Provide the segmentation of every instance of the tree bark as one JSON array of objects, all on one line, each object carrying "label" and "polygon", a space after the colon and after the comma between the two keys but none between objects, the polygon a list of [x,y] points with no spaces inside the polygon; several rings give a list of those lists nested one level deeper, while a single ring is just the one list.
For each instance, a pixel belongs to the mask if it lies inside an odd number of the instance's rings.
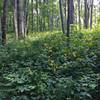
[{"label": "tree bark", "polygon": [[[29,12],[28,14],[29,6],[29,0],[25,0],[24,3],[24,33],[25,35],[24,36],[28,35],[28,24]],[[32,23],[33,25],[33,20]]]},{"label": "tree bark", "polygon": [[69,37],[70,33],[70,25],[74,23],[74,1],[72,0],[68,0],[68,10],[67,23],[67,37]]},{"label": "tree bark", "polygon": [[88,13],[89,15],[89,10],[87,2],[87,0],[85,0],[84,3],[84,8],[85,6],[84,13],[84,26],[87,30],[88,26],[89,18],[87,17],[89,17]]},{"label": "tree bark", "polygon": [[68,7],[69,11],[69,17],[70,15],[69,20],[70,24],[73,24],[74,22],[74,1],[72,0],[68,0],[69,4],[69,9]]},{"label": "tree bark", "polygon": [[8,0],[3,0],[3,13],[1,21],[3,22],[1,22],[2,24],[2,43],[3,45],[6,44],[6,37],[7,25],[7,16],[8,4]]},{"label": "tree bark", "polygon": [[18,27],[18,37],[20,38],[24,38],[24,15],[23,4],[23,0],[17,0],[17,7],[18,5],[17,9],[18,13],[17,15]]},{"label": "tree bark", "polygon": [[34,25],[33,14],[33,0],[31,0],[31,4],[32,2],[31,7],[32,19],[32,33],[34,30]]},{"label": "tree bark", "polygon": [[15,34],[15,38],[18,39],[18,28],[17,15],[17,0],[14,0],[13,2],[14,8],[12,9],[14,9],[13,13],[14,19],[14,26]]},{"label": "tree bark", "polygon": [[62,32],[65,34],[64,23],[63,15],[62,8],[62,0],[59,0],[60,13],[61,19]]},{"label": "tree bark", "polygon": [[36,0],[36,7],[37,19],[37,33],[39,30],[39,17],[38,6],[38,0]]},{"label": "tree bark", "polygon": [[71,16],[70,11],[70,2],[72,1],[68,0],[68,11],[67,24],[67,37],[69,37],[70,31],[70,14]]},{"label": "tree bark", "polygon": [[91,3],[91,8],[90,21],[90,29],[92,29],[93,17],[93,1],[95,0],[92,0]]},{"label": "tree bark", "polygon": [[80,7],[81,3],[80,0],[78,0],[78,15],[79,19],[78,17],[79,23],[79,29],[81,29],[81,11]]}]

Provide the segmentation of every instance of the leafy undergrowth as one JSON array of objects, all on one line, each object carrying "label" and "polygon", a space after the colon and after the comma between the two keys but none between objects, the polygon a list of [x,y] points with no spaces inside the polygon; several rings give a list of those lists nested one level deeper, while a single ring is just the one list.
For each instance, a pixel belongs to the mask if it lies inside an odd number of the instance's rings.
[{"label": "leafy undergrowth", "polygon": [[1,46],[0,49],[0,100],[99,100],[99,93],[100,95],[99,88],[100,90],[99,85],[98,83],[100,79],[100,32],[94,31],[90,32],[86,32],[83,32],[72,34],[69,40],[68,40],[66,36],[60,32],[54,32],[38,33],[34,33],[34,35],[31,34],[26,40],[14,41],[15,40],[9,41],[9,42],[5,47]]}]

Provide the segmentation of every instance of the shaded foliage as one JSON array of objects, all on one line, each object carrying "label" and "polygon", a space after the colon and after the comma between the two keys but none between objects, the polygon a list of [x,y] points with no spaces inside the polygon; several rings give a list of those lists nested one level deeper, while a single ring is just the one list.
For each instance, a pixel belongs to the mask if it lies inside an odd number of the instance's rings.
[{"label": "shaded foliage", "polygon": [[3,100],[7,99],[8,100],[91,100],[96,97],[92,94],[95,94],[98,89],[98,80],[100,80],[100,79],[98,71],[100,63],[99,61],[100,49],[100,44],[99,46],[100,41],[99,36],[100,36],[99,32],[95,32],[95,31],[88,33],[83,31],[82,33],[72,34],[71,37],[70,41],[70,45],[71,46],[67,47],[67,37],[63,34],[61,32],[45,33],[40,33],[32,35],[25,40],[21,40],[17,42],[10,41],[5,47],[1,46],[0,49],[0,99]]}]

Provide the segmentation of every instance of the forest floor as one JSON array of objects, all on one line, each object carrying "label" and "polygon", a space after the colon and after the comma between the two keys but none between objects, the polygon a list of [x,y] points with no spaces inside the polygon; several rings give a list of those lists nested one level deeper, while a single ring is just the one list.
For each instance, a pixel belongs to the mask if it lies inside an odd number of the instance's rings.
[{"label": "forest floor", "polygon": [[[61,32],[57,31],[51,32],[47,32],[30,34],[25,40],[15,41],[12,37],[12,35],[8,35],[8,44],[4,47],[5,46],[0,46],[0,100],[94,100],[99,100],[100,89],[99,85],[100,75],[100,32],[98,28],[95,28],[97,29],[91,31],[87,30],[83,30],[82,32],[73,32],[70,37],[69,41],[67,37]],[[68,44],[67,42],[69,42],[69,45]]]}]

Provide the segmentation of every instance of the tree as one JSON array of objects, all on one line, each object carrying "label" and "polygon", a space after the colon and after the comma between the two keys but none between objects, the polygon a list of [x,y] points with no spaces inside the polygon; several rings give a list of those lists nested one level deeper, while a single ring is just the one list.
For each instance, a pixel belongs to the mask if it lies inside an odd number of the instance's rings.
[{"label": "tree", "polygon": [[36,1],[36,9],[37,21],[37,33],[39,30],[39,12],[38,5],[39,7],[38,3],[38,0],[34,0]]},{"label": "tree", "polygon": [[24,38],[25,37],[27,22],[26,24],[27,18],[27,6],[28,0],[14,0],[13,3],[14,7],[13,7],[14,21],[14,27],[16,38],[16,39],[20,38]]},{"label": "tree", "polygon": [[62,0],[59,0],[60,13],[61,19],[62,31],[64,33],[65,33],[64,24],[63,14],[62,9]]},{"label": "tree", "polygon": [[91,0],[91,4],[90,5],[91,9],[90,14],[90,29],[92,29],[93,17],[93,4],[94,0]]},{"label": "tree", "polygon": [[73,0],[68,0],[68,11],[67,24],[67,37],[69,37],[70,33],[70,25],[74,23],[74,4]]},{"label": "tree", "polygon": [[68,0],[69,5],[68,3],[69,7],[68,10],[69,8],[69,17],[70,15],[69,20],[70,24],[73,24],[74,22],[74,1],[72,0]]},{"label": "tree", "polygon": [[18,34],[19,38],[24,38],[24,34],[25,36],[24,31],[24,13],[23,4],[23,0],[17,0],[17,15],[18,29]]},{"label": "tree", "polygon": [[7,15],[8,5],[8,1],[10,0],[3,0],[3,14],[1,19],[2,27],[2,43],[3,45],[6,44],[6,38],[7,26]]},{"label": "tree", "polygon": [[34,28],[34,24],[33,15],[33,0],[31,0],[31,9],[32,21],[32,33],[34,31],[33,26]]},{"label": "tree", "polygon": [[18,27],[17,16],[17,12],[18,14],[17,9],[18,6],[17,5],[17,0],[13,0],[14,9],[13,7],[14,11],[13,12],[14,16],[13,14],[14,18],[14,26],[15,34],[15,38],[18,39]]},{"label": "tree", "polygon": [[79,21],[79,29],[81,29],[81,10],[80,6],[81,4],[80,0],[78,0],[78,15],[79,19],[78,17]]},{"label": "tree", "polygon": [[70,0],[68,0],[68,12],[67,25],[67,37],[69,37],[70,31]]},{"label": "tree", "polygon": [[[29,13],[29,0],[24,0],[24,35],[25,37],[28,33],[28,25],[29,21],[28,23]],[[33,31],[33,9],[32,11],[32,33]],[[33,8],[33,2],[32,4],[32,10]]]},{"label": "tree", "polygon": [[87,30],[88,27],[89,21],[89,9],[87,0],[85,0],[84,3],[84,8],[85,6],[84,11],[84,26]]}]

